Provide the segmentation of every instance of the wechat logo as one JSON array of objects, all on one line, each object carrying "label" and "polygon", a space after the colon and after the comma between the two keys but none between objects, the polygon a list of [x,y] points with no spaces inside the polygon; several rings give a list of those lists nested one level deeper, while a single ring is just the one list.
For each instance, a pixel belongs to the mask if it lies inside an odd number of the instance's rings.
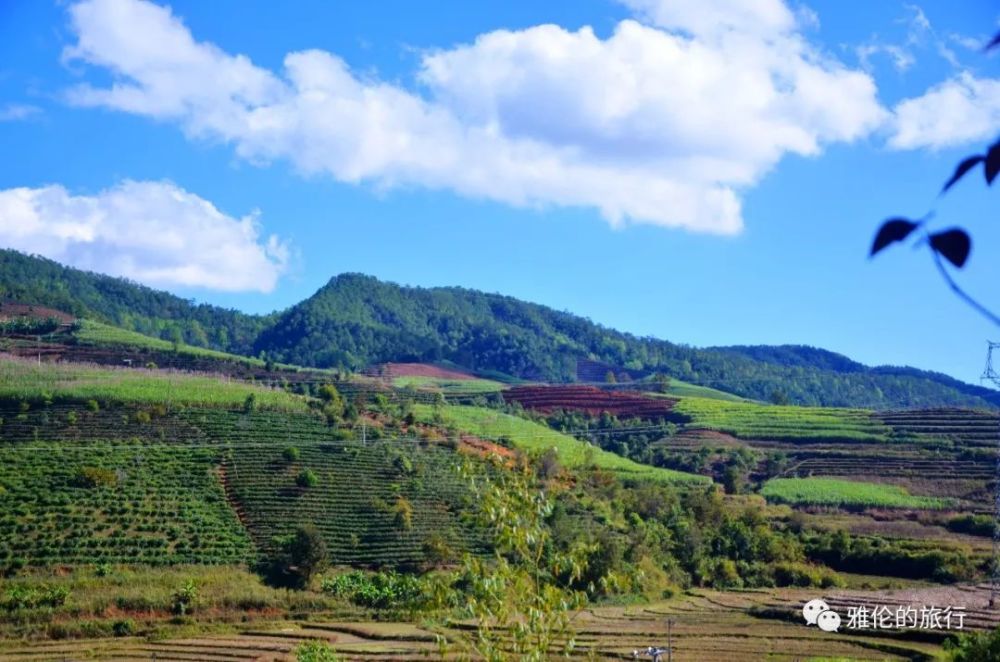
[{"label": "wechat logo", "polygon": [[802,613],[807,625],[815,625],[820,629],[827,632],[834,632],[838,631],[841,624],[841,617],[834,611],[833,611],[825,601],[821,599],[815,599],[806,603],[802,609]]}]

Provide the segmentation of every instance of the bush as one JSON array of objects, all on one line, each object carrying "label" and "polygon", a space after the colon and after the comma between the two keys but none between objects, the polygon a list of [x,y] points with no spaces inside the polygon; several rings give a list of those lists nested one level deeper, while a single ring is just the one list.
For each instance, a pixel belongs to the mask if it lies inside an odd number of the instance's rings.
[{"label": "bush", "polygon": [[311,640],[302,643],[297,646],[294,651],[297,662],[337,662],[341,659],[329,645],[328,643],[320,640]]},{"label": "bush", "polygon": [[296,476],[296,483],[299,487],[306,488],[311,488],[317,486],[319,481],[317,474],[310,469],[304,469]]},{"label": "bush", "polygon": [[362,571],[353,571],[325,579],[321,584],[321,589],[332,596],[346,599],[356,605],[373,609],[390,610],[412,609],[418,605],[423,593],[420,581],[415,576],[393,572],[378,572],[369,574]]},{"label": "bush", "polygon": [[100,406],[97,400],[91,399],[86,402],[85,406],[88,411],[93,412],[97,412],[100,410]]},{"label": "bush", "polygon": [[110,469],[95,467],[82,467],[77,471],[73,482],[77,487],[86,488],[111,487],[115,486],[118,481],[116,473]]},{"label": "bush", "polygon": [[178,589],[173,593],[172,598],[171,611],[178,616],[185,616],[194,610],[194,606],[198,596],[198,590],[194,581],[189,579]]},{"label": "bush", "polygon": [[401,496],[397,500],[393,508],[394,520],[396,525],[403,529],[408,530],[412,528],[413,508],[411,504],[408,500]]},{"label": "bush", "polygon": [[946,642],[945,646],[951,662],[993,662],[1000,659],[1000,628],[989,632],[973,633],[961,635],[957,640]]},{"label": "bush", "polygon": [[293,447],[288,447],[283,451],[282,455],[285,460],[289,462],[293,462],[297,461],[300,457],[300,451],[297,447],[291,446]]},{"label": "bush", "polygon": [[112,626],[112,632],[115,637],[122,637],[131,636],[136,633],[136,627],[135,622],[131,619],[120,620],[115,621]]}]

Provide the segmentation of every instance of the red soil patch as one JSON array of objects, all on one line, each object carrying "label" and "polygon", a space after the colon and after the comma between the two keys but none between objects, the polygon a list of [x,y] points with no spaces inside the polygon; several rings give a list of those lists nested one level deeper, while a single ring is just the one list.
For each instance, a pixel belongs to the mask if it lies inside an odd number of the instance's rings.
[{"label": "red soil patch", "polygon": [[45,319],[54,318],[58,319],[60,323],[67,324],[74,321],[75,317],[64,312],[54,309],[41,306],[10,301],[2,301],[0,304],[0,321],[12,320],[17,318],[26,317],[36,319]]},{"label": "red soil patch", "polygon": [[461,450],[472,453],[482,457],[487,457],[491,455],[496,455],[502,458],[510,460],[515,459],[516,455],[514,451],[508,448],[486,440],[471,436],[466,435],[462,435],[460,439],[461,443]]},{"label": "red soil patch", "polygon": [[607,391],[591,386],[528,386],[514,387],[503,392],[504,399],[510,402],[517,402],[527,409],[548,413],[558,410],[579,411],[595,416],[605,412],[620,417],[656,418],[665,416],[669,413],[676,401],[671,399],[650,397],[634,391]]},{"label": "red soil patch", "polygon": [[467,380],[476,379],[475,375],[430,364],[416,363],[386,363],[367,369],[366,374],[390,379],[400,377],[421,377],[456,380]]}]

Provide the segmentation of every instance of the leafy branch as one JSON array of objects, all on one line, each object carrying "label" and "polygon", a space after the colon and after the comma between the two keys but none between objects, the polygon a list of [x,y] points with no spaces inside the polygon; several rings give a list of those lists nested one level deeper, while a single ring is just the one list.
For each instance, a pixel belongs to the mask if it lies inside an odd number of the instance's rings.
[{"label": "leafy branch", "polygon": [[[925,243],[930,249],[937,269],[952,291],[967,304],[996,325],[1000,327],[1000,317],[969,294],[956,282],[942,258],[959,270],[965,266],[971,251],[972,241],[967,231],[957,226],[933,233],[926,227],[932,217],[931,212],[921,219],[913,220],[901,216],[885,220],[876,235],[870,251],[870,256],[874,256],[890,245],[904,241],[918,230],[922,230],[922,237],[916,245]],[[983,154],[972,155],[961,161],[943,187],[940,195],[947,193],[951,188],[976,167],[982,165],[987,186],[991,186],[1000,172],[1000,139]],[[991,42],[990,47],[1000,43],[1000,34]]]}]

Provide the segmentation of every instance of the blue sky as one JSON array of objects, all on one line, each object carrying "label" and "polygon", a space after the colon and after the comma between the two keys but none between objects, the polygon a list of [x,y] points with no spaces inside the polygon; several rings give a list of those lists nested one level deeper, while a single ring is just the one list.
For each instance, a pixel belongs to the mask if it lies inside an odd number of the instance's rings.
[{"label": "blue sky", "polygon": [[646,0],[528,3],[267,3],[174,1],[166,8],[134,0],[0,3],[0,140],[8,157],[0,165],[0,243],[83,267],[126,276],[193,298],[258,313],[283,308],[311,294],[335,274],[353,270],[412,285],[458,285],[508,294],[583,315],[608,326],[694,345],[804,343],[839,351],[869,364],[910,364],[977,381],[987,338],[1000,338],[998,330],[955,299],[935,273],[928,252],[898,246],[871,262],[865,256],[878,222],[890,215],[920,216],[933,206],[936,226],[965,225],[974,235],[973,255],[958,281],[988,304],[1000,308],[996,284],[1000,231],[986,214],[997,207],[977,172],[940,200],[935,195],[959,159],[991,142],[1000,130],[1000,61],[975,49],[997,29],[998,9],[990,2],[825,2]]}]

